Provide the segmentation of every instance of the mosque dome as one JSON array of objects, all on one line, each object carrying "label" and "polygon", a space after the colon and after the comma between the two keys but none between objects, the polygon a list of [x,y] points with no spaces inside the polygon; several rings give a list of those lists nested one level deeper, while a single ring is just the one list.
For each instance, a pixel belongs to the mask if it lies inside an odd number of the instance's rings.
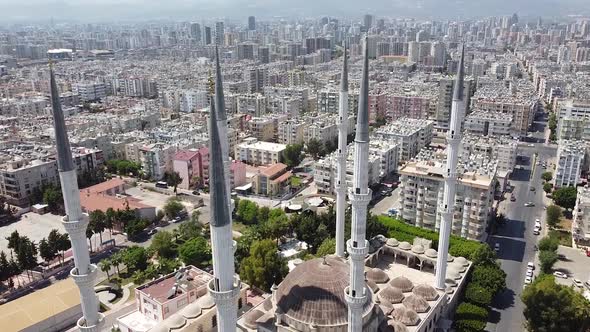
[{"label": "mosque dome", "polygon": [[413,284],[412,281],[407,278],[403,276],[399,276],[390,281],[391,286],[399,289],[403,292],[411,292],[413,288]]},{"label": "mosque dome", "polygon": [[[349,286],[349,265],[341,258],[334,256],[327,256],[323,258],[313,259],[302,263],[289,273],[279,286],[276,293],[276,300],[277,306],[287,320],[293,320],[295,324],[304,324],[317,327],[347,325],[348,321],[348,307],[345,297],[345,288]],[[364,315],[371,314],[373,306],[370,289],[368,291],[369,297],[364,307]]]}]

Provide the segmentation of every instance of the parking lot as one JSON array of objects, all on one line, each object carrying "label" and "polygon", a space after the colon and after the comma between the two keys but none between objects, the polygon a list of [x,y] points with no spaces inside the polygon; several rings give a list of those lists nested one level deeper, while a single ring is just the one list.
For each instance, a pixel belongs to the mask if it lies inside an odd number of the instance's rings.
[{"label": "parking lot", "polygon": [[61,222],[62,217],[48,213],[48,214],[41,215],[30,212],[25,214],[24,214],[20,220],[5,226],[0,227],[0,250],[8,252],[8,242],[5,238],[9,236],[13,231],[17,230],[21,236],[28,236],[30,240],[34,241],[38,244],[40,240],[48,236],[48,235],[53,228],[64,234],[65,230]]},{"label": "parking lot", "polygon": [[572,285],[572,279],[575,278],[584,282],[590,280],[590,257],[588,257],[579,249],[575,249],[563,246],[559,246],[558,253],[565,256],[565,259],[559,259],[554,266],[554,270],[565,273],[568,277],[568,279],[556,278],[556,281],[561,284],[568,285]]}]

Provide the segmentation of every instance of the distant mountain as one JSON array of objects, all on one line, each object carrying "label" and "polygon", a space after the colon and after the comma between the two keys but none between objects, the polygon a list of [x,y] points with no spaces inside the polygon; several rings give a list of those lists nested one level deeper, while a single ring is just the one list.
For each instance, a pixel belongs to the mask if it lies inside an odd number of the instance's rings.
[{"label": "distant mountain", "polygon": [[437,18],[460,19],[480,16],[507,15],[515,12],[522,16],[540,16],[551,17],[572,14],[590,14],[590,0],[372,0],[366,1],[334,0],[169,0],[165,1],[153,0],[29,0],[25,1],[9,0],[0,0],[0,6],[3,12],[0,24],[10,21],[34,20],[54,18],[81,21],[102,21],[126,19],[141,20],[158,18],[163,19],[187,19],[205,17],[245,17],[249,15],[256,15],[261,17],[280,16],[323,16],[321,15],[359,17],[366,13],[395,17]]}]

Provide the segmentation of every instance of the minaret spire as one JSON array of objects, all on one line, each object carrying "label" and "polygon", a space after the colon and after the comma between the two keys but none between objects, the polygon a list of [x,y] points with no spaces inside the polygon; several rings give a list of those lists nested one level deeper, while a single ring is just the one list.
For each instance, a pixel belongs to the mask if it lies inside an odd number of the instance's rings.
[{"label": "minaret spire", "polygon": [[337,164],[337,182],[335,187],[337,196],[336,205],[336,255],[343,258],[345,254],[345,239],[344,235],[345,225],[346,195],[347,188],[346,177],[347,143],[348,109],[348,72],[347,45],[344,44],[343,64],[341,78],[341,86],[339,98],[339,125]]},{"label": "minaret spire", "polygon": [[442,290],[446,288],[445,284],[448,252],[455,202],[459,145],[461,141],[461,123],[463,119],[466,105],[463,94],[464,84],[464,45],[462,45],[460,59],[454,89],[454,94],[453,98],[449,131],[447,133],[447,167],[445,177],[445,181],[441,217],[441,223],[439,229],[439,237],[438,256],[436,268],[436,283],[435,287]]},{"label": "minaret spire", "polygon": [[[217,307],[219,327],[218,332],[235,332],[237,322],[237,301],[241,287],[239,279],[235,276],[234,263],[234,246],[232,237],[231,214],[228,202],[229,193],[227,184],[229,180],[226,176],[223,160],[224,155],[222,149],[224,140],[227,140],[227,135],[222,136],[218,127],[219,121],[217,117],[219,112],[212,95],[210,101],[211,105],[209,123],[209,152],[210,156],[209,175],[211,210],[210,228],[213,259],[213,270],[214,278],[208,285],[209,291],[215,302]],[[215,99],[219,98],[216,93]]]},{"label": "minaret spire", "polygon": [[88,223],[88,216],[82,213],[79,190],[77,180],[77,173],[73,161],[63,113],[62,110],[52,64],[50,64],[50,83],[51,101],[56,142],[58,168],[60,176],[61,187],[67,216],[62,221],[65,229],[68,233],[72,246],[75,267],[70,271],[70,275],[74,280],[79,289],[83,316],[77,322],[77,327],[82,331],[100,331],[105,316],[98,312],[98,300],[94,291],[94,282],[97,272],[97,266],[90,263],[86,234],[86,230]]},{"label": "minaret spire", "polygon": [[369,75],[368,38],[365,36],[363,67],[355,139],[353,188],[348,192],[352,205],[352,217],[351,238],[347,243],[347,249],[350,259],[350,284],[347,288],[345,296],[348,304],[348,332],[361,332],[363,328],[363,307],[370,295],[367,289],[364,276],[364,260],[369,248],[368,242],[366,238],[366,225],[367,207],[372,195],[368,185],[369,129],[369,98],[368,94],[369,86]]},{"label": "minaret spire", "polygon": [[229,170],[230,166],[229,151],[229,143],[227,137],[227,117],[226,113],[223,89],[222,77],[218,47],[216,44],[215,49],[215,64],[216,68],[215,73],[215,106],[218,128],[221,139],[221,148],[224,172],[226,180],[226,190],[228,206],[230,207],[230,211],[233,210],[232,200],[230,195],[231,191],[230,176]]}]

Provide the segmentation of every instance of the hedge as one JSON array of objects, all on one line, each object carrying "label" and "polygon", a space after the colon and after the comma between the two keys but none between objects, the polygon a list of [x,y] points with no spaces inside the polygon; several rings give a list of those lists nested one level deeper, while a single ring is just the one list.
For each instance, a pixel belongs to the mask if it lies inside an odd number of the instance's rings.
[{"label": "hedge", "polygon": [[465,293],[465,300],[468,302],[483,308],[487,308],[491,304],[492,298],[492,293],[487,289],[483,287],[476,283],[470,283],[467,287]]},{"label": "hedge", "polygon": [[[433,241],[432,248],[438,248],[438,240],[439,234],[433,231],[421,228],[408,224],[401,220],[385,216],[378,216],[378,220],[388,228],[389,230],[388,236],[396,239],[399,241],[407,241],[411,243],[414,239],[416,237],[424,238]],[[457,236],[451,235],[449,246],[449,253],[454,256],[461,256],[471,260],[473,260],[472,255],[483,245],[476,241],[465,239]]]},{"label": "hedge", "polygon": [[477,320],[459,320],[455,321],[455,327],[457,332],[477,332],[484,331],[485,328],[487,323],[485,321]]},{"label": "hedge", "polygon": [[488,310],[473,304],[463,302],[457,307],[455,315],[455,320],[477,320],[486,321],[488,317]]}]

